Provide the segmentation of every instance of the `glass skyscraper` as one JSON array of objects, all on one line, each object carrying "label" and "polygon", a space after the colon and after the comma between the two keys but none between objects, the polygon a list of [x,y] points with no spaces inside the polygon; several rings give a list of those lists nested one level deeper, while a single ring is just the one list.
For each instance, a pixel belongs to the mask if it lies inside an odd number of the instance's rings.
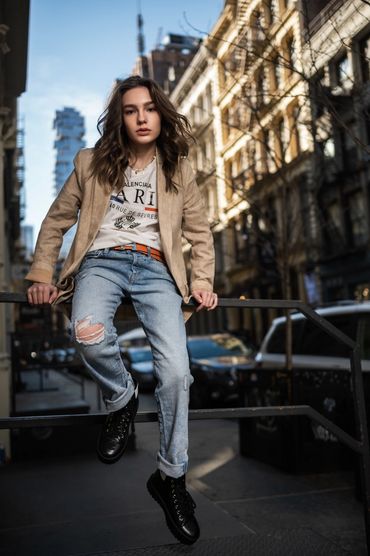
[{"label": "glass skyscraper", "polygon": [[[71,107],[66,107],[61,110],[57,110],[53,125],[57,136],[54,145],[56,152],[55,177],[55,189],[57,195],[73,169],[73,160],[78,151],[85,146],[85,142],[83,138],[85,131],[84,117],[75,109]],[[64,237],[63,245],[60,253],[61,257],[65,257],[71,245],[74,236],[75,228],[73,227]]]}]

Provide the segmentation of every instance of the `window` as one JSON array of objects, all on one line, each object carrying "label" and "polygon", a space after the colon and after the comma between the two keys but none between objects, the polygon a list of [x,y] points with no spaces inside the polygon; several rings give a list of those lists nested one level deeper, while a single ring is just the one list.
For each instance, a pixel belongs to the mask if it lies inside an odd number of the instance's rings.
[{"label": "window", "polygon": [[354,122],[347,123],[345,128],[344,128],[339,131],[339,135],[341,147],[342,154],[343,166],[346,171],[351,170],[355,168],[357,164],[357,149],[356,144],[353,138],[356,134]]},{"label": "window", "polygon": [[285,159],[286,152],[288,144],[286,133],[286,128],[284,120],[284,118],[280,118],[277,122],[276,127],[277,136],[279,148],[276,154],[277,154],[277,159],[281,159],[280,160],[282,163]]},{"label": "window", "polygon": [[343,55],[335,64],[334,68],[335,72],[335,85],[341,87],[348,86],[350,80],[349,65],[349,60],[347,54]]},{"label": "window", "polygon": [[339,202],[335,199],[327,208],[328,220],[328,224],[332,229],[335,234],[340,233],[342,226],[341,216],[340,211]]},{"label": "window", "polygon": [[370,35],[360,42],[360,59],[362,78],[364,82],[370,80]]},{"label": "window", "polygon": [[225,162],[225,179],[226,193],[226,197],[227,201],[231,201],[232,195],[233,195],[232,180],[232,166],[230,161],[226,161],[228,162]]},{"label": "window", "polygon": [[[342,357],[349,357],[349,348],[322,330],[314,323],[307,320],[305,323],[302,339],[302,343],[297,353],[303,355],[321,356]],[[345,315],[328,316],[326,319],[345,334],[354,339],[355,339],[356,331],[354,328],[354,322],[350,315],[344,314]]]},{"label": "window", "polygon": [[[337,357],[349,357],[349,348],[318,327],[316,323],[303,319],[292,320],[292,351],[293,355],[299,355]],[[285,354],[285,350],[286,335],[286,323],[284,322],[277,326],[267,346],[267,353]],[[351,338],[355,339],[356,333],[354,320],[351,315],[345,314],[325,317],[329,322]]]},{"label": "window", "polygon": [[240,215],[238,219],[234,221],[234,234],[235,254],[235,258],[237,263],[245,263],[248,259],[249,252],[248,249],[248,235],[249,237],[247,219],[245,214]]},{"label": "window", "polygon": [[212,90],[210,85],[208,85],[206,90],[207,108],[208,116],[211,116],[213,111],[212,100]]},{"label": "window", "polygon": [[227,108],[225,108],[222,113],[222,121],[223,137],[224,141],[227,141],[228,138],[230,133],[229,120],[229,109]]},{"label": "window", "polygon": [[367,239],[366,206],[364,196],[361,190],[357,190],[348,197],[348,221],[351,245],[356,246],[364,245]]},{"label": "window", "polygon": [[268,0],[267,5],[268,3],[268,9],[270,24],[272,25],[278,20],[279,12],[278,0]]},{"label": "window", "polygon": [[[269,353],[284,354],[286,351],[286,324],[287,323],[283,322],[277,325],[268,343],[266,351]],[[304,324],[304,319],[298,320],[292,320],[292,353],[295,354],[299,351],[299,347],[301,340],[302,333]]]},{"label": "window", "polygon": [[276,166],[275,159],[276,161],[275,139],[275,134],[273,130],[272,129],[268,129],[267,131],[266,129],[266,145],[267,165],[268,171],[272,173],[276,171]]},{"label": "window", "polygon": [[292,35],[286,39],[286,60],[288,73],[292,73],[296,67],[297,65],[297,48],[296,41],[293,35]]},{"label": "window", "polygon": [[240,122],[241,124],[240,117],[240,107],[238,102],[234,101],[230,107],[229,112],[229,123],[230,127],[240,129]]},{"label": "window", "polygon": [[343,226],[341,209],[338,200],[334,199],[331,203],[327,205],[323,212],[323,232],[327,249],[331,252],[336,252],[341,251],[345,244],[343,233]]},{"label": "window", "polygon": [[254,31],[254,39],[263,41],[265,39],[264,22],[264,15],[262,9],[263,8],[259,8],[254,11],[253,23],[252,27]]},{"label": "window", "polygon": [[363,119],[366,131],[366,137],[367,145],[370,145],[370,106],[369,106],[365,108],[363,112]]},{"label": "window", "polygon": [[282,89],[283,83],[283,68],[280,62],[280,56],[276,56],[272,63],[273,65],[273,70],[274,84],[275,90],[279,90]]},{"label": "window", "polygon": [[296,103],[290,110],[290,116],[289,114],[290,124],[291,146],[292,156],[298,156],[300,152],[300,145],[299,124],[300,108]]},{"label": "window", "polygon": [[267,75],[264,67],[260,67],[257,71],[255,75],[256,89],[256,107],[260,107],[267,103],[268,87]]}]

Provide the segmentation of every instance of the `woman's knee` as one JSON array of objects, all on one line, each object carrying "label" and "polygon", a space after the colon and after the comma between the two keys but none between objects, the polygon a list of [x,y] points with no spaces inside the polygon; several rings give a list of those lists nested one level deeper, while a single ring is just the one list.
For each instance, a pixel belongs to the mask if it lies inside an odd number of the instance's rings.
[{"label": "woman's knee", "polygon": [[78,351],[85,356],[91,356],[93,357],[98,355],[106,348],[107,338],[106,328],[103,322],[95,321],[92,315],[85,316],[86,317],[72,321],[71,328],[71,337]]},{"label": "woman's knee", "polygon": [[188,390],[194,379],[190,373],[189,366],[189,362],[187,357],[184,357],[181,363],[178,358],[171,361],[171,359],[167,359],[163,365],[164,361],[156,365],[157,376],[161,385],[166,389],[175,390]]}]

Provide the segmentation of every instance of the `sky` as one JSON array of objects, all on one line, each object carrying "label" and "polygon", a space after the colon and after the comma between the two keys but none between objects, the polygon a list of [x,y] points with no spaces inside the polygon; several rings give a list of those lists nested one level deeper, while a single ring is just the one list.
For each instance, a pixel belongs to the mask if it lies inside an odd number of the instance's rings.
[{"label": "sky", "polygon": [[[127,77],[133,68],[137,53],[137,37],[136,18],[139,2],[123,0],[64,0],[58,3],[51,0],[31,0],[28,56],[27,87],[19,101],[19,115],[25,131],[25,162],[26,224],[34,225],[34,241],[44,217],[54,197],[54,168],[55,160],[53,120],[57,110],[69,105],[76,108],[85,118],[87,146],[93,146],[98,138],[96,123],[115,79]],[[154,48],[160,35],[164,37],[169,32],[188,34],[203,37],[211,30],[223,8],[224,0],[141,0],[141,10],[144,20],[145,46],[146,52]]]}]

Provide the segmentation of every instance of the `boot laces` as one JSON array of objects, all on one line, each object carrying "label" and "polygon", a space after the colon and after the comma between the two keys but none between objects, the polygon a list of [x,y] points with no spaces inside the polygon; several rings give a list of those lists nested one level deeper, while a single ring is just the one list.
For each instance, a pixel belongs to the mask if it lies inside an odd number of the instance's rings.
[{"label": "boot laces", "polygon": [[105,426],[105,432],[113,437],[118,436],[123,436],[126,434],[127,428],[131,422],[132,416],[132,412],[130,407],[126,406],[123,412],[113,412],[109,413],[106,419]]},{"label": "boot laces", "polygon": [[171,492],[174,505],[177,513],[182,520],[193,515],[196,505],[193,499],[190,494],[186,489],[185,485],[185,481],[181,478],[180,480],[171,478]]}]

